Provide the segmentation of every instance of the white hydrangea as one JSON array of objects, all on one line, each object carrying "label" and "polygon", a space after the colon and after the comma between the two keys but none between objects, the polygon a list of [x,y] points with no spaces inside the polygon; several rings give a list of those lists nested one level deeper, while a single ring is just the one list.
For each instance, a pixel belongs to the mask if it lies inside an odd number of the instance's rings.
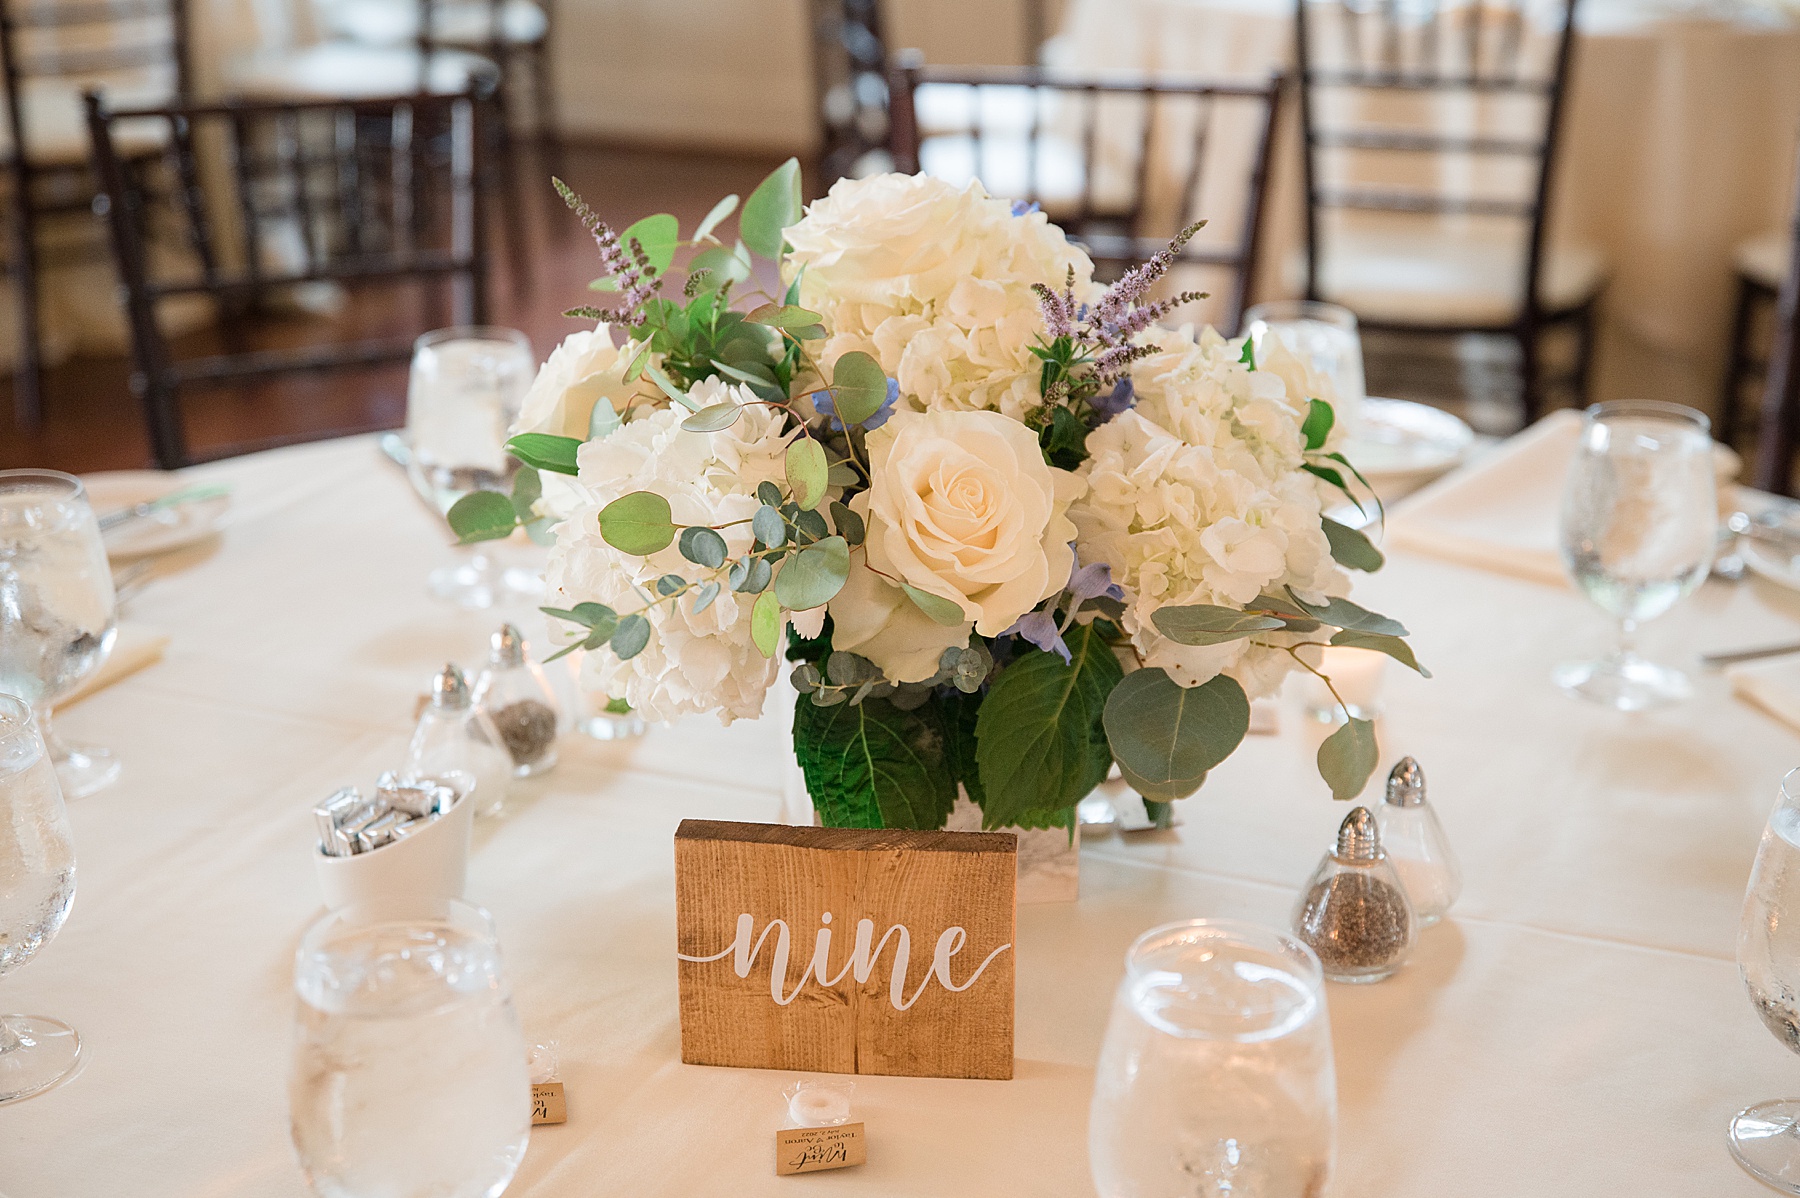
[{"label": "white hydrangea", "polygon": [[857,349],[872,355],[899,385],[903,403],[916,410],[996,410],[1017,420],[1041,402],[1037,387],[1041,363],[1029,351],[1042,338],[1043,322],[1034,282],[1062,289],[1072,267],[1078,293],[1089,290],[1093,264],[1040,211],[1016,216],[1009,201],[989,197],[978,181],[962,187],[922,175],[883,174],[860,180],[842,179],[785,236],[794,249],[783,264],[790,280],[799,275],[799,304],[822,314],[829,334],[818,354],[826,369],[844,353]]},{"label": "white hydrangea", "polygon": [[[580,602],[601,602],[622,614],[643,609],[655,594],[655,579],[672,572],[697,581],[703,570],[681,556],[676,544],[646,557],[625,554],[605,542],[598,528],[597,514],[607,503],[634,491],[652,491],[668,500],[677,526],[718,525],[733,558],[752,547],[749,519],[761,504],[754,493],[759,482],[783,480],[787,441],[779,409],[748,405],[731,429],[708,434],[681,430],[687,410],[673,407],[652,412],[581,448],[577,459],[585,501],[558,526],[547,573],[552,606],[571,607]],[[645,612],[653,627],[649,645],[625,662],[608,650],[585,653],[581,681],[590,691],[626,700],[647,720],[666,721],[691,713],[716,712],[722,723],[759,716],[779,663],[756,650],[751,633],[752,596],[725,587],[702,613],[694,616],[692,592],[673,603],[659,603]],[[744,387],[710,379],[695,385],[688,394],[700,408],[728,401],[752,405],[756,397]]]},{"label": "white hydrangea", "polygon": [[[1239,362],[1234,346],[1209,328],[1197,337],[1188,326],[1178,331],[1151,329],[1143,339],[1158,351],[1132,364],[1137,406],[1096,429],[1086,441],[1091,458],[1080,468],[1089,490],[1068,512],[1080,531],[1077,547],[1082,562],[1106,562],[1126,593],[1124,627],[1148,665],[1162,667],[1184,685],[1197,685],[1223,672],[1236,678],[1253,698],[1271,693],[1295,664],[1288,653],[1239,640],[1209,647],[1181,646],[1159,635],[1150,615],[1162,606],[1198,603],[1240,608],[1264,593],[1290,586],[1310,602],[1348,589],[1320,525],[1321,497],[1313,476],[1302,472],[1305,395],[1290,395],[1290,380],[1305,379],[1304,367],[1289,359],[1252,372]],[[1304,638],[1287,634],[1259,639],[1292,644]]]}]

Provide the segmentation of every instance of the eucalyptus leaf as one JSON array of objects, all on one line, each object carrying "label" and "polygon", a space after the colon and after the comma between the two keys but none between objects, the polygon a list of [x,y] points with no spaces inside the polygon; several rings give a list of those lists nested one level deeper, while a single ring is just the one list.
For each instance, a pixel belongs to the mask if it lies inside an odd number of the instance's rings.
[{"label": "eucalyptus leaf", "polygon": [[802,544],[822,539],[830,534],[830,530],[823,515],[815,510],[797,510],[791,520],[802,538]]},{"label": "eucalyptus leaf", "polygon": [[1379,761],[1379,753],[1372,721],[1353,717],[1324,740],[1317,753],[1317,763],[1320,775],[1331,788],[1334,799],[1344,801],[1355,799],[1365,788]]},{"label": "eucalyptus leaf", "polygon": [[765,502],[752,517],[751,526],[755,538],[765,546],[772,548],[779,548],[787,542],[787,526],[777,508]]},{"label": "eucalyptus leaf", "polygon": [[860,480],[860,475],[855,468],[847,461],[833,462],[828,472],[828,483],[833,486],[848,487],[856,485]]},{"label": "eucalyptus leaf", "polygon": [[683,557],[694,563],[710,569],[716,569],[723,565],[727,555],[727,546],[722,536],[715,530],[700,525],[683,529],[680,533],[678,547]]},{"label": "eucalyptus leaf", "polygon": [[832,386],[833,400],[839,420],[846,425],[859,425],[876,414],[888,397],[888,379],[876,359],[861,351],[851,351],[842,355],[833,366]]},{"label": "eucalyptus leaf", "polygon": [[665,548],[675,539],[676,531],[668,501],[654,492],[636,491],[623,496],[606,505],[597,516],[603,540],[626,554],[649,555]]},{"label": "eucalyptus leaf", "polygon": [[1285,621],[1278,617],[1253,614],[1221,606],[1196,604],[1160,608],[1152,613],[1152,622],[1163,635],[1178,643],[1193,646],[1215,645],[1247,637],[1260,632],[1285,628]]},{"label": "eucalyptus leaf", "polygon": [[907,584],[903,583],[901,589],[913,604],[936,623],[948,627],[958,626],[968,622],[969,618],[962,607],[954,601]]},{"label": "eucalyptus leaf", "polygon": [[1125,676],[1107,699],[1104,720],[1108,741],[1122,771],[1129,770],[1133,786],[1151,800],[1170,801],[1194,793],[1210,770],[1234,753],[1249,729],[1250,704],[1241,686],[1227,675],[1218,675],[1199,687],[1182,687],[1160,668],[1143,668]]},{"label": "eucalyptus leaf", "polygon": [[652,628],[644,615],[634,613],[621,619],[610,640],[612,650],[619,659],[627,660],[637,655],[647,646]]},{"label": "eucalyptus leaf", "polygon": [[849,572],[849,548],[842,536],[830,536],[819,541],[787,560],[775,578],[774,594],[785,608],[797,611],[808,610],[826,603],[841,590]]},{"label": "eucalyptus leaf", "polygon": [[772,567],[765,557],[744,557],[733,563],[727,574],[728,583],[734,591],[742,593],[761,593],[767,588],[772,577]]},{"label": "eucalyptus leaf", "polygon": [[1333,634],[1330,645],[1365,649],[1386,654],[1427,678],[1431,677],[1430,672],[1418,662],[1411,646],[1399,637],[1351,630],[1343,630]]},{"label": "eucalyptus leaf", "polygon": [[796,329],[818,325],[822,319],[821,315],[796,305],[776,304],[764,304],[746,314],[745,319],[750,322],[785,329]]},{"label": "eucalyptus leaf", "polygon": [[1340,565],[1367,572],[1379,571],[1385,563],[1385,558],[1364,533],[1327,517],[1321,516],[1321,523],[1328,540],[1332,556]]},{"label": "eucalyptus leaf", "polygon": [[739,196],[733,193],[718,201],[702,220],[694,232],[693,241],[698,242],[709,238],[716,227],[736,210],[739,203]]},{"label": "eucalyptus leaf", "polygon": [[692,411],[696,411],[698,407],[697,403],[678,387],[656,366],[647,364],[644,371],[645,376],[650,378],[669,398]]},{"label": "eucalyptus leaf", "polygon": [[657,274],[665,274],[671,266],[676,249],[680,241],[678,219],[667,213],[647,216],[635,222],[619,234],[620,243],[629,252],[632,240],[636,240]]},{"label": "eucalyptus leaf", "polygon": [[828,468],[825,450],[815,438],[802,436],[789,444],[786,454],[786,479],[799,507],[806,510],[814,509],[825,499],[828,483]]},{"label": "eucalyptus leaf", "polygon": [[554,545],[555,541],[554,527],[560,522],[553,517],[544,517],[529,521],[523,526],[529,538],[534,544],[546,547]]},{"label": "eucalyptus leaf", "polygon": [[772,481],[766,480],[757,484],[756,495],[763,504],[774,506],[782,503],[783,497],[780,488]]},{"label": "eucalyptus leaf", "polygon": [[459,498],[447,511],[446,518],[452,530],[457,534],[459,542],[465,544],[508,537],[517,525],[518,518],[512,498],[498,491],[474,491]]},{"label": "eucalyptus leaf", "polygon": [[520,523],[528,524],[536,518],[533,507],[542,494],[542,480],[540,472],[532,467],[524,466],[515,474],[511,495],[513,508]]},{"label": "eucalyptus leaf", "polygon": [[691,609],[692,615],[699,615],[711,605],[721,592],[721,586],[715,581],[707,581],[699,586],[696,590]]},{"label": "eucalyptus leaf", "polygon": [[734,425],[742,415],[742,405],[732,401],[726,401],[700,409],[683,420],[682,427],[685,431],[705,433],[721,431]]},{"label": "eucalyptus leaf", "polygon": [[702,286],[708,291],[716,292],[727,286],[742,282],[750,278],[753,266],[740,244],[736,251],[720,246],[715,246],[699,252],[686,264],[690,275],[703,271],[707,274]]},{"label": "eucalyptus leaf", "polygon": [[1305,462],[1301,468],[1346,493],[1350,494],[1347,485],[1341,473],[1333,467],[1323,466],[1313,462]]},{"label": "eucalyptus leaf", "polygon": [[577,454],[582,442],[574,438],[535,433],[526,433],[510,437],[505,447],[513,456],[526,465],[539,469],[569,475],[578,474]]},{"label": "eucalyptus leaf", "polygon": [[800,167],[797,158],[790,158],[762,181],[745,202],[740,217],[740,233],[743,241],[754,253],[771,260],[779,259],[783,242],[783,230],[799,221],[802,211]]},{"label": "eucalyptus leaf", "polygon": [[765,591],[759,595],[752,608],[752,638],[756,647],[765,658],[773,657],[777,649],[781,623],[780,604],[773,592]]},{"label": "eucalyptus leaf", "polygon": [[1343,629],[1399,637],[1408,636],[1408,630],[1397,621],[1367,610],[1345,598],[1333,597],[1323,606],[1308,605],[1290,590],[1290,595],[1298,606],[1309,616],[1327,625]]},{"label": "eucalyptus leaf", "polygon": [[687,580],[680,575],[671,573],[659,577],[656,581],[655,588],[660,596],[667,597],[675,594],[687,586]]},{"label": "eucalyptus leaf", "polygon": [[[588,436],[589,441],[605,438],[622,425],[622,418],[610,399],[601,395],[597,400],[590,414]],[[647,345],[634,361],[640,365],[647,360],[649,351]]]},{"label": "eucalyptus leaf", "polygon": [[866,536],[866,528],[863,519],[852,509],[842,502],[834,501],[829,506],[832,522],[837,532],[844,537],[850,545],[855,546],[862,544]]},{"label": "eucalyptus leaf", "polygon": [[752,362],[743,367],[736,366],[714,359],[711,364],[728,377],[753,386],[770,386],[776,384],[775,377],[766,365],[759,362]]}]

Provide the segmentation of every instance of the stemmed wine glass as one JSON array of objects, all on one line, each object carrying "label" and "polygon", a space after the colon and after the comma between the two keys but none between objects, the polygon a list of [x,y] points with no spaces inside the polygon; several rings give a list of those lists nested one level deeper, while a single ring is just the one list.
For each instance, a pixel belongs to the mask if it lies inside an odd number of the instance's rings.
[{"label": "stemmed wine glass", "polygon": [[[1752,1002],[1766,1026],[1789,1049],[1800,1054],[1800,922],[1795,918],[1800,909],[1800,769],[1783,778],[1779,797],[1766,825],[1747,889],[1739,933],[1737,955],[1740,972]],[[1732,1155],[1752,1176],[1785,1193],[1800,1195],[1800,1097],[1760,1102],[1738,1113],[1730,1122],[1729,1141]]]},{"label": "stemmed wine glass", "polygon": [[79,799],[115,781],[121,765],[110,749],[64,743],[54,734],[50,706],[100,669],[110,651],[116,635],[114,588],[108,562],[95,517],[79,479],[61,472],[29,469],[0,471],[0,690],[29,701],[66,796]]},{"label": "stemmed wine glass", "polygon": [[530,1132],[531,1093],[525,1045],[491,918],[478,907],[456,901],[392,907],[348,907],[320,918],[305,934],[295,956],[298,1009],[290,1087],[291,1133],[303,1172],[320,1198],[352,1198],[381,1194],[428,1194],[446,1198],[497,1198],[508,1186],[525,1154]]},{"label": "stemmed wine glass", "polygon": [[[60,929],[72,904],[75,890],[74,851],[57,776],[27,703],[13,696],[0,694],[0,975],[7,975],[30,960]],[[80,1054],[80,1038],[67,1024],[42,1016],[0,1015],[0,1105],[24,1099],[53,1085],[73,1071]]]},{"label": "stemmed wine glass", "polygon": [[1633,637],[1639,624],[1665,612],[1705,581],[1716,545],[1717,504],[1709,420],[1701,413],[1675,404],[1647,401],[1617,401],[1589,407],[1579,446],[1567,478],[1562,511],[1562,557],[1572,577],[1589,598],[1619,620],[1618,648],[1605,659],[1563,665],[1554,673],[1557,684],[1570,693],[1626,712],[1678,702],[1691,694],[1691,684],[1681,672],[1649,661],[1637,654]]},{"label": "stemmed wine glass", "polygon": [[[415,488],[442,513],[474,490],[508,490],[519,465],[505,450],[508,431],[517,418],[537,366],[528,337],[518,330],[464,325],[424,334],[415,342],[408,385],[406,434],[410,455],[409,471]],[[463,561],[432,571],[429,587],[435,596],[468,608],[489,608],[512,596],[532,600],[542,595],[542,583],[530,570],[501,568],[486,550],[475,549]]]},{"label": "stemmed wine glass", "polygon": [[1142,935],[1128,951],[1125,976],[1117,992],[1098,1065],[1089,1123],[1089,1159],[1100,1198],[1176,1198],[1196,1194],[1252,1194],[1262,1198],[1311,1198],[1324,1192],[1333,1163],[1336,1122],[1335,1075],[1320,961],[1309,948],[1281,932],[1232,921],[1197,920],[1158,927]]}]

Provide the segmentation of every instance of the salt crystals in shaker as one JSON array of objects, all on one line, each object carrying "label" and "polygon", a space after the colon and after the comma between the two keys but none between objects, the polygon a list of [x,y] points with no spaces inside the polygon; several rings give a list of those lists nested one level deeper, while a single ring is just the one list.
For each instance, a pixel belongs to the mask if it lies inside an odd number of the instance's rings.
[{"label": "salt crystals in shaker", "polygon": [[1410,898],[1421,928],[1437,923],[1461,894],[1460,868],[1433,807],[1427,802],[1425,777],[1415,758],[1406,757],[1394,768],[1387,783],[1386,800],[1376,811],[1381,842]]},{"label": "salt crystals in shaker", "polygon": [[495,727],[484,710],[474,702],[463,672],[451,662],[434,678],[431,702],[421,713],[401,773],[415,777],[440,777],[452,771],[464,771],[476,780],[475,798],[482,804],[476,814],[493,815],[501,810],[514,763]]},{"label": "salt crystals in shaker", "polygon": [[523,777],[545,772],[557,763],[555,744],[560,721],[556,700],[542,669],[528,658],[526,641],[517,627],[507,623],[492,635],[489,661],[474,687],[474,701],[486,710],[512,759],[516,776]]},{"label": "salt crystals in shaker", "polygon": [[1358,806],[1342,821],[1334,850],[1327,853],[1303,889],[1292,918],[1295,934],[1318,954],[1325,976],[1334,981],[1355,983],[1379,981],[1399,969],[1415,941],[1417,922],[1406,892],[1381,845],[1376,820],[1367,808]]}]

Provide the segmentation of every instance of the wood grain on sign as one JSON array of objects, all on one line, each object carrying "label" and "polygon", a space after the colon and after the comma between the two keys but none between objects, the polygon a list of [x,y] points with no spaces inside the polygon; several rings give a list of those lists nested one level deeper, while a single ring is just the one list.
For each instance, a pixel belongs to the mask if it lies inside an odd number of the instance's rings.
[{"label": "wood grain on sign", "polygon": [[1016,837],[1011,834],[845,829],[684,820],[676,833],[677,943],[683,1061],[687,1063],[822,1072],[1009,1079],[1013,1070]]}]

